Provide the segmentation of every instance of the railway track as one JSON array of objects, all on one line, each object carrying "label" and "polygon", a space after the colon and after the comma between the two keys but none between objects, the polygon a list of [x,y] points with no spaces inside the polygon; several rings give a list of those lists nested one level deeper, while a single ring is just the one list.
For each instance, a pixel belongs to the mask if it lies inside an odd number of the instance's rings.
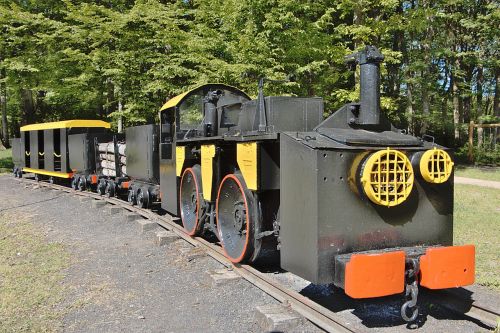
[{"label": "railway track", "polygon": [[[87,191],[81,192],[65,186],[43,182],[38,182],[34,180],[23,178],[18,181],[39,186],[63,191],[79,196],[89,197],[98,200],[102,200],[153,221],[163,228],[174,233],[195,247],[202,249],[211,257],[225,266],[231,268],[242,277],[277,300],[294,310],[319,327],[329,332],[356,332],[356,330],[348,324],[342,322],[343,320],[337,314],[295,291],[286,287],[252,267],[248,265],[234,264],[225,257],[221,247],[200,237],[192,237],[186,234],[181,226],[175,222],[177,219],[168,214],[160,215],[151,210],[141,208],[136,206],[132,206],[127,202],[113,197],[109,198],[96,193]],[[451,291],[440,291],[438,303],[442,306],[456,313],[480,322],[489,327],[496,329],[500,315],[498,311],[476,303],[472,302]]]}]

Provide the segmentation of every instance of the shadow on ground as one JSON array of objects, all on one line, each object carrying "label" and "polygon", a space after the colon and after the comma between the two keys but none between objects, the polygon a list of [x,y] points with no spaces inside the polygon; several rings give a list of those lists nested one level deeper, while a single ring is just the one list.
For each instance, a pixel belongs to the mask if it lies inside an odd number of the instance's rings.
[{"label": "shadow on ground", "polygon": [[[439,320],[465,320],[462,316],[438,305],[436,298],[440,296],[434,292],[421,287],[417,305],[419,309],[419,313],[415,322],[411,323],[406,323],[401,317],[400,310],[402,305],[405,300],[402,295],[398,295],[369,299],[356,300],[349,297],[340,289],[329,285],[317,285],[311,284],[301,290],[301,294],[311,299],[334,312],[338,312],[348,310],[361,320],[361,324],[368,328],[391,327],[405,325],[407,329],[416,329],[424,326],[429,316]],[[478,321],[473,321],[482,328],[489,328]],[[473,303],[469,292],[468,298],[471,299],[468,308]],[[462,309],[464,314],[469,309]]]}]

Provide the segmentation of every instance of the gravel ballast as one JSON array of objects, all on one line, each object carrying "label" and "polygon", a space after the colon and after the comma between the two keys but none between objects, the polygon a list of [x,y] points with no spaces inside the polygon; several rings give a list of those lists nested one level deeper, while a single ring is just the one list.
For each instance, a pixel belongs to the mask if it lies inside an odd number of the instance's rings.
[{"label": "gravel ballast", "polygon": [[[59,307],[64,313],[62,331],[70,332],[262,332],[255,314],[256,308],[280,303],[243,279],[221,284],[214,283],[209,273],[223,269],[223,265],[208,256],[190,256],[192,246],[182,239],[175,240],[162,246],[155,244],[156,230],[141,233],[135,221],[127,221],[123,213],[112,214],[104,207],[94,207],[91,201],[80,201],[76,196],[58,191],[43,191],[29,187],[9,176],[0,176],[0,212],[7,210],[11,213],[17,210],[36,215],[33,222],[44,233],[49,242],[60,242],[65,244],[72,257],[71,267],[65,272],[64,284],[67,295]],[[269,274],[303,294],[327,304],[352,327],[363,332],[399,332],[407,330],[407,325],[399,318],[400,297],[361,301],[352,301],[345,297],[332,296],[331,288],[311,285],[289,273]],[[437,307],[423,305],[416,332],[473,332],[486,331],[486,328]],[[321,330],[310,322],[305,321],[290,332],[320,332]]]}]

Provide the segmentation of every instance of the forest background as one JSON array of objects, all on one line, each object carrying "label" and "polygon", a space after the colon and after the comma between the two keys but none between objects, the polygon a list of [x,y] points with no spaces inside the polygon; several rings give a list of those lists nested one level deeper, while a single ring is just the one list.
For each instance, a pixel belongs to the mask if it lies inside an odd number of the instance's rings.
[{"label": "forest background", "polygon": [[[289,81],[266,84],[266,95],[320,96],[325,99],[325,114],[331,114],[346,102],[357,100],[360,89],[355,76],[344,63],[344,57],[368,45],[376,45],[385,56],[382,72],[382,109],[397,126],[417,136],[430,135],[440,144],[456,148],[459,156],[466,151],[468,123],[500,123],[500,45],[500,4],[494,0],[375,0],[308,0],[135,0],[0,0],[0,78],[1,140],[8,147],[8,138],[18,135],[19,126],[30,123],[76,118],[105,119],[116,123],[120,117],[127,126],[155,121],[158,110],[167,99],[202,83],[219,82],[233,85],[255,96],[259,77]],[[499,130],[490,130],[489,140],[475,149],[487,153],[486,162],[500,163]]]}]

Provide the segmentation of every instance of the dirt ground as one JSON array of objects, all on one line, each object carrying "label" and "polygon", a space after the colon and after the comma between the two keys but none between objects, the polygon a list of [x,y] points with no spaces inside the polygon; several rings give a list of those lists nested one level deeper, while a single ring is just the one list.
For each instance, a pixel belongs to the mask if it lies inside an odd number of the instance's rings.
[{"label": "dirt ground", "polygon": [[[150,235],[140,234],[136,225],[131,222],[126,222],[122,214],[110,215],[105,208],[92,208],[90,202],[82,202],[75,196],[55,191],[27,188],[10,176],[0,176],[0,214],[22,212],[35,216],[32,220],[33,226],[46,236],[47,242],[63,243],[70,255],[70,267],[64,270],[62,282],[65,297],[54,310],[61,314],[60,325],[56,329],[66,332],[260,332],[254,312],[256,306],[277,303],[274,299],[244,280],[217,287],[212,286],[206,271],[222,268],[220,264],[208,257],[189,259],[183,254],[190,245],[180,240],[164,247],[154,246]],[[285,283],[332,308],[353,327],[363,332],[405,332],[409,327],[399,318],[400,296],[367,301],[354,301],[338,296],[332,296],[329,287],[311,285],[287,273],[273,274]],[[425,303],[425,295],[420,304],[421,313],[414,331],[423,332],[475,332],[488,331],[485,327],[457,316],[430,303]],[[316,332],[320,330],[308,321],[293,331],[300,332]],[[486,299],[489,291],[479,291]]]},{"label": "dirt ground", "polygon": [[499,181],[485,180],[471,178],[461,177],[455,176],[454,179],[455,183],[460,184],[474,185],[476,186],[489,187],[493,188],[500,189],[500,183]]}]

